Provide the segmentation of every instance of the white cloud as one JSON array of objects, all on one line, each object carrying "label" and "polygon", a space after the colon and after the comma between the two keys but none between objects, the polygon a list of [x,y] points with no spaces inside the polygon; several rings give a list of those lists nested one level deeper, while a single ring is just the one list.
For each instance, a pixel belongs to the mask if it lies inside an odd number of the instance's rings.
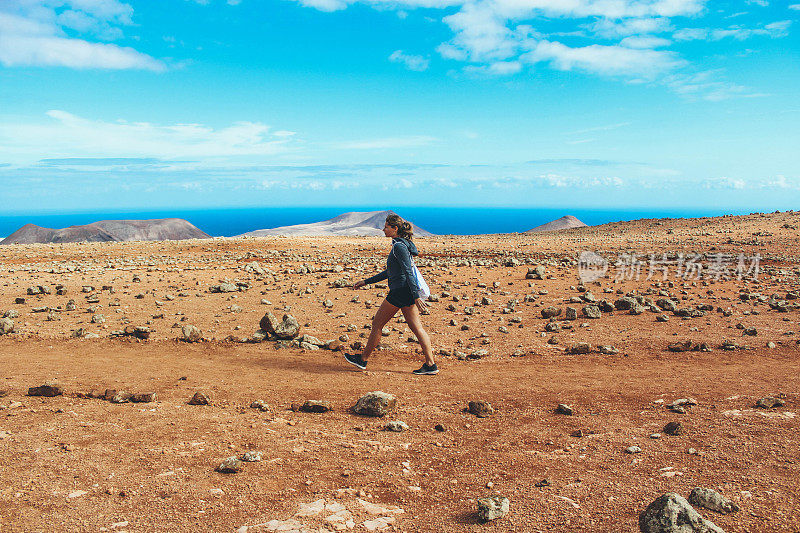
[{"label": "white cloud", "polygon": [[532,51],[522,55],[521,60],[532,63],[549,62],[554,68],[565,71],[578,70],[612,76],[621,76],[651,79],[658,75],[684,64],[673,52],[635,49],[618,46],[592,45],[582,47],[572,48],[558,42],[540,41]]},{"label": "white cloud", "polygon": [[410,70],[419,72],[427,70],[429,66],[429,60],[421,56],[416,55],[406,54],[401,50],[397,50],[388,57],[390,61],[403,64]]},{"label": "white cloud", "polygon": [[[164,63],[132,48],[106,43],[91,42],[91,38],[107,41],[122,38],[121,26],[131,24],[132,8],[127,4],[114,0],[1,0],[0,5],[0,63],[6,67],[27,66],[58,66],[80,69],[96,68],[109,69],[137,69],[159,71],[166,69]],[[81,37],[69,36],[65,30],[80,33]]]},{"label": "white cloud", "polygon": [[141,122],[91,120],[60,110],[51,110],[46,115],[52,120],[34,124],[0,123],[0,158],[16,162],[63,157],[115,157],[182,158],[189,157],[202,158],[226,156],[271,155],[287,152],[291,147],[287,137],[275,135],[266,124],[254,122],[239,122],[217,129],[200,124],[175,124],[163,125]]},{"label": "white cloud", "polygon": [[741,41],[757,36],[764,36],[772,38],[781,38],[788,35],[788,31],[792,21],[788,20],[784,20],[767,24],[760,28],[746,28],[739,26],[731,26],[727,28],[687,28],[676,31],[673,36],[676,40],[683,41],[702,40],[713,41],[717,41],[729,38],[735,39]]},{"label": "white cloud", "polygon": [[629,36],[621,40],[619,44],[624,47],[641,49],[654,48],[661,48],[671,45],[672,41],[663,38],[652,36]]},{"label": "white cloud", "polygon": [[800,4],[792,4],[787,7],[792,10],[796,10],[800,11]]}]

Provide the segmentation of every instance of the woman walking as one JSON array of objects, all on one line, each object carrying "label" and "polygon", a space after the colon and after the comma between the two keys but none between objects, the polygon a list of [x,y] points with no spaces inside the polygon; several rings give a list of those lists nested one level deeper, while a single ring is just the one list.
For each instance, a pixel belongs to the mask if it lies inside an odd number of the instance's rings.
[{"label": "woman walking", "polygon": [[427,309],[425,301],[418,296],[419,289],[411,257],[419,254],[412,240],[413,233],[412,225],[395,214],[387,216],[383,230],[385,236],[392,239],[392,248],[387,259],[387,266],[384,271],[365,280],[356,282],[352,287],[356,289],[388,278],[389,292],[374,316],[368,341],[361,354],[345,354],[346,361],[362,370],[366,369],[369,357],[376,347],[382,334],[382,328],[400,309],[409,327],[416,336],[422,348],[425,360],[423,366],[412,373],[419,375],[434,375],[439,371],[433,357],[429,336],[422,326],[419,313]]}]

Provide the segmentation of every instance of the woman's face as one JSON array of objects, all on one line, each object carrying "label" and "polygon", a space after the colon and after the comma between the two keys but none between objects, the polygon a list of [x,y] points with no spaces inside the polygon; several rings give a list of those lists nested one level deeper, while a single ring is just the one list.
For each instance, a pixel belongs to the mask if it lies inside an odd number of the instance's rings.
[{"label": "woman's face", "polygon": [[383,231],[385,236],[388,237],[393,238],[397,237],[397,228],[391,226],[387,221],[384,226]]}]

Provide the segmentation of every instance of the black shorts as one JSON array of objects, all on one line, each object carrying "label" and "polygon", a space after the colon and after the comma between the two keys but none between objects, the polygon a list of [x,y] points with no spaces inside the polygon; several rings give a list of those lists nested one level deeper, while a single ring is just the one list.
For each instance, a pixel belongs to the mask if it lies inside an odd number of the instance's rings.
[{"label": "black shorts", "polygon": [[407,286],[397,289],[391,289],[386,297],[386,300],[393,305],[400,308],[414,305],[416,298],[412,293],[411,289]]}]

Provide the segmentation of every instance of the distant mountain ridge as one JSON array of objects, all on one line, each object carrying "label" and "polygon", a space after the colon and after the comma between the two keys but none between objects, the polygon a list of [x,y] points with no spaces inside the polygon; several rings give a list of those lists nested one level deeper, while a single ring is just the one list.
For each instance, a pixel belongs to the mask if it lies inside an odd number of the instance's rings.
[{"label": "distant mountain ridge", "polygon": [[197,238],[204,239],[210,236],[184,219],[167,218],[148,220],[104,220],[85,225],[79,225],[58,229],[46,228],[32,224],[26,224],[12,234],[0,241],[0,245],[15,244],[92,242],[131,241],[179,240]]},{"label": "distant mountain ridge", "polygon": [[[384,226],[386,217],[394,212],[390,210],[382,211],[356,212],[347,212],[325,221],[263,229],[248,232],[238,237],[286,236],[376,236],[383,235],[382,229]],[[412,224],[415,236],[430,236],[434,234],[417,226]]]},{"label": "distant mountain ridge", "polygon": [[575,217],[570,215],[565,215],[565,216],[533,228],[524,232],[526,234],[553,231],[583,227],[587,227],[587,225]]}]

